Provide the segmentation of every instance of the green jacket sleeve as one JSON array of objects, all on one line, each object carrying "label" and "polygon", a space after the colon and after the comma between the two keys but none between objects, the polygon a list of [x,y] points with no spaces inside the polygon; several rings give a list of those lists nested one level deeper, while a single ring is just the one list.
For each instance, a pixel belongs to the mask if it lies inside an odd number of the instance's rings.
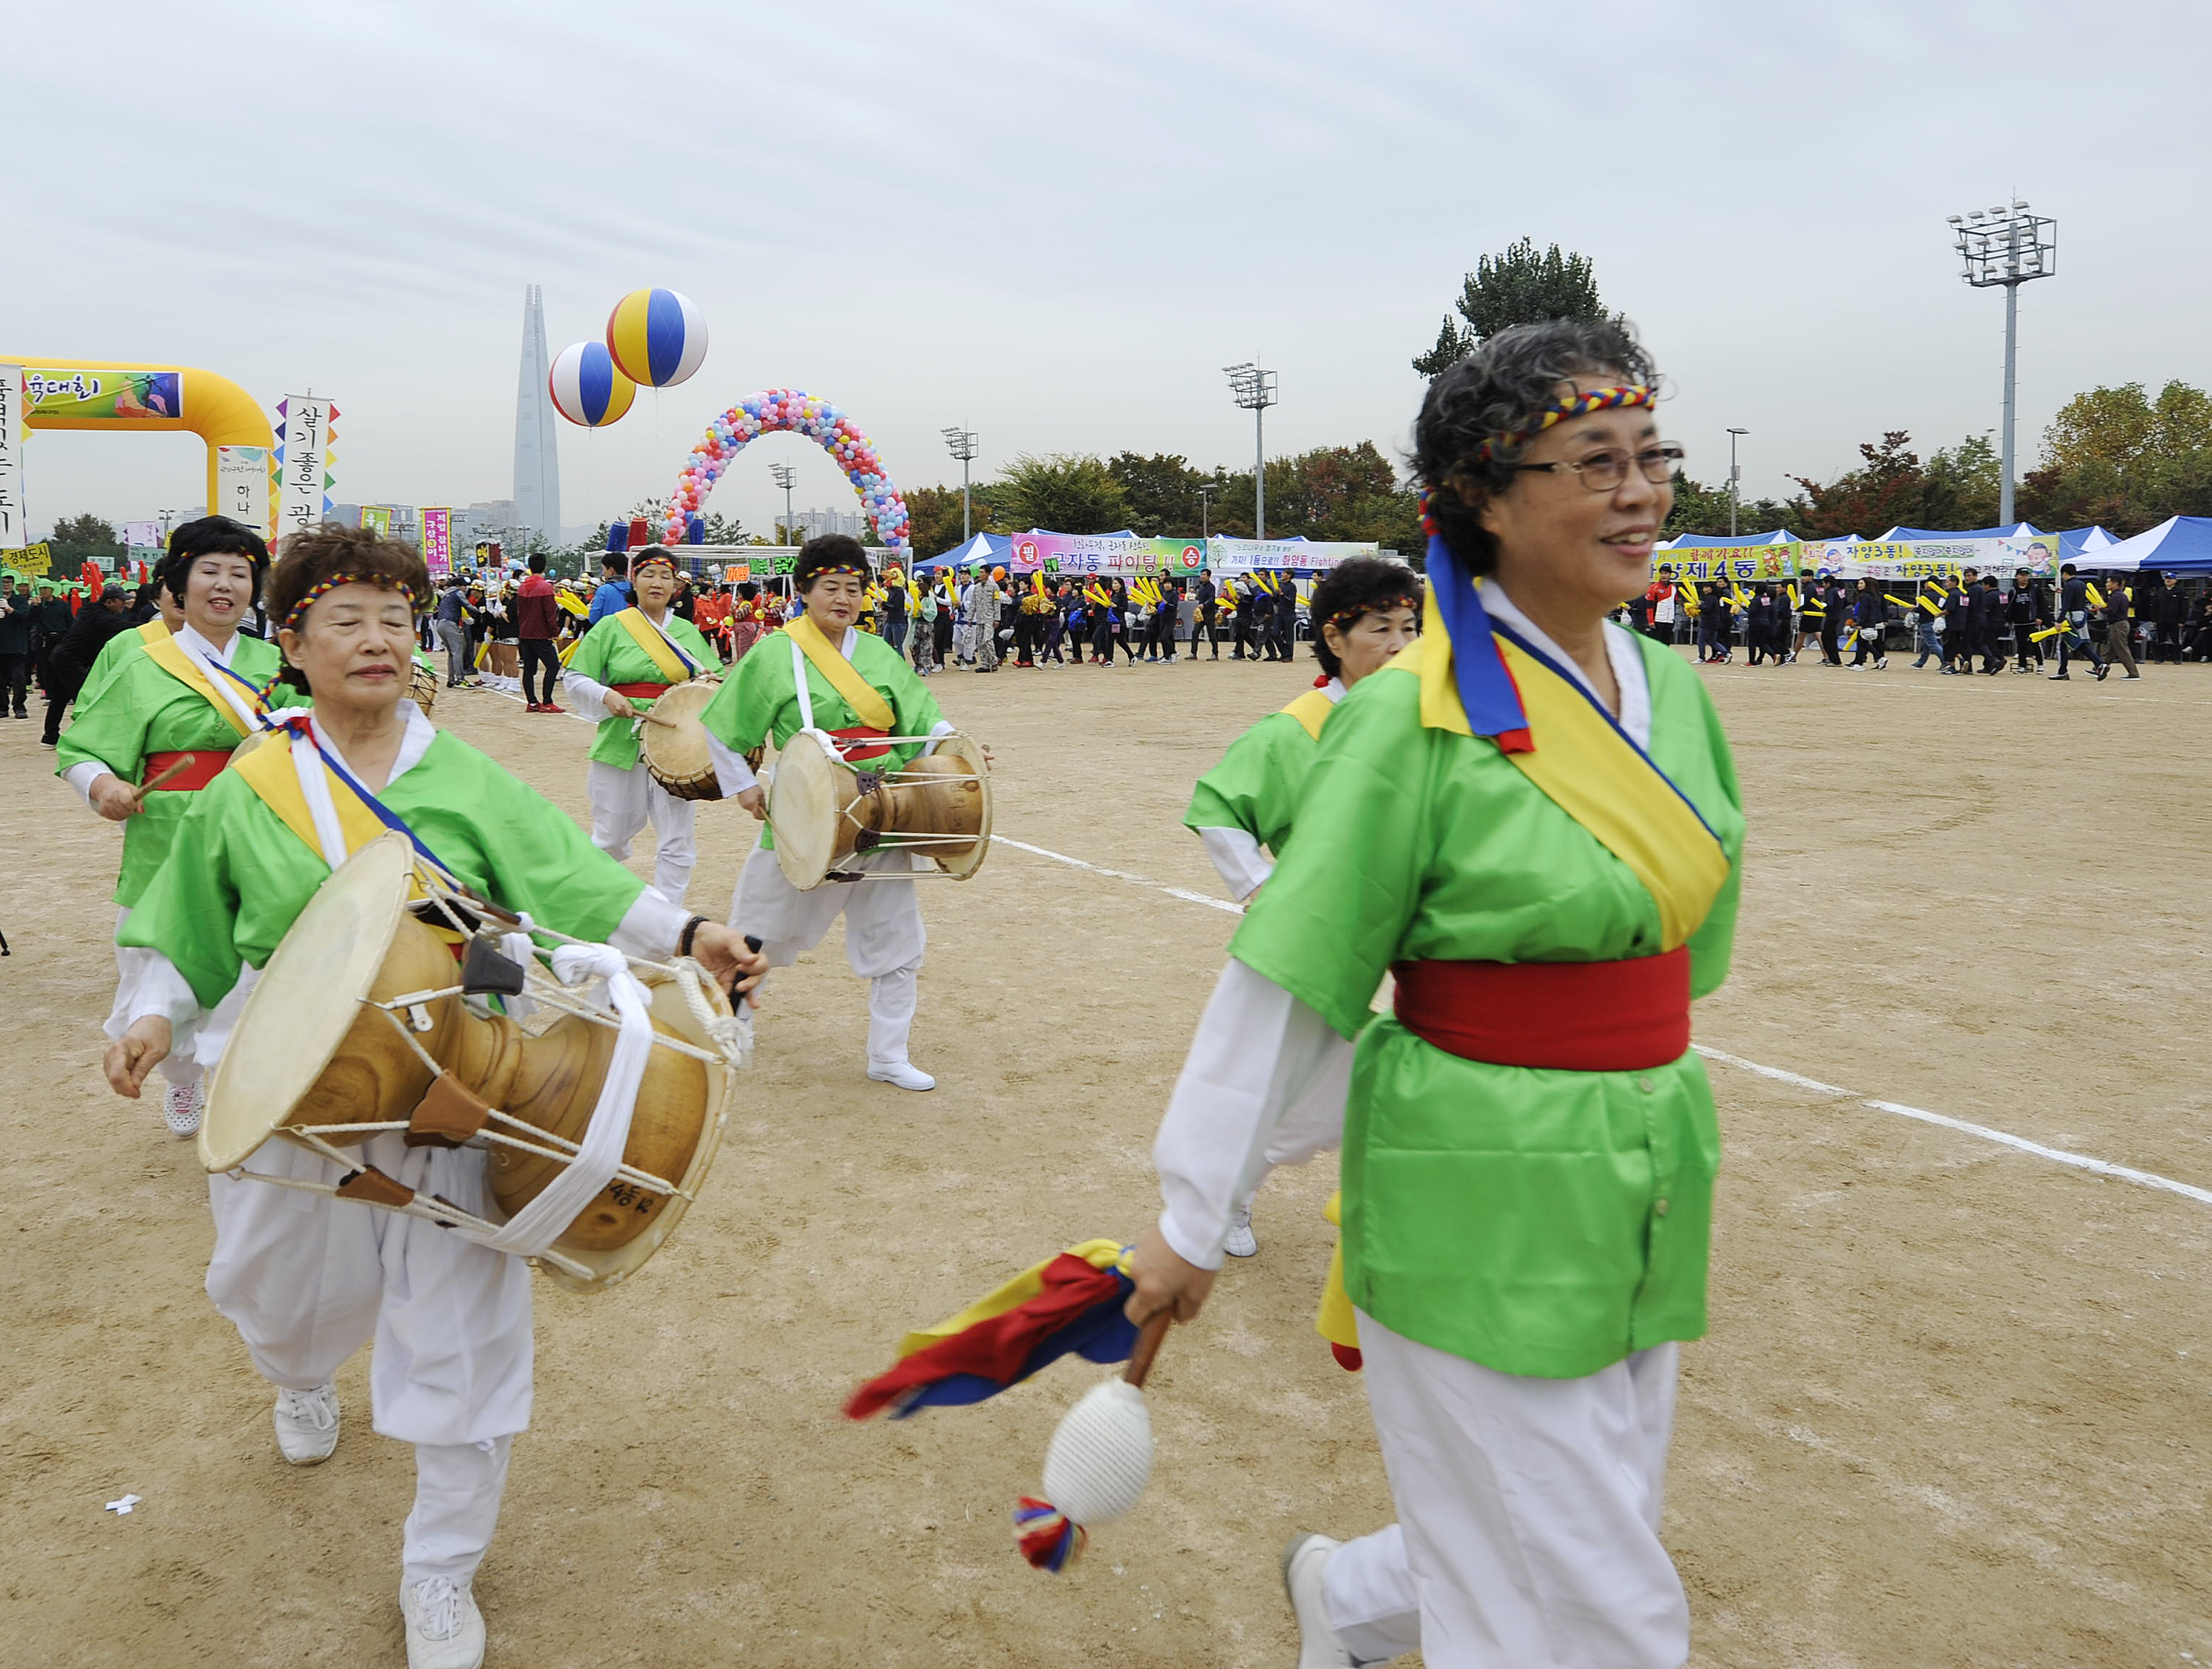
[{"label": "green jacket sleeve", "polygon": [[1292,812],[1316,744],[1295,718],[1279,712],[1262,719],[1234,740],[1215,767],[1197,780],[1183,822],[1190,829],[1237,828],[1249,834],[1280,859],[1290,833]]}]

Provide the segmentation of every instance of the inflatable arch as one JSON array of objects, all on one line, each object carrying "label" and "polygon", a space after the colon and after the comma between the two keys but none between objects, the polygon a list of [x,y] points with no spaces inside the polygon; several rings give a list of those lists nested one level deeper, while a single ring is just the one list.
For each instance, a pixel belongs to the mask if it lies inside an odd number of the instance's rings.
[{"label": "inflatable arch", "polygon": [[[237,446],[271,449],[273,436],[270,418],[246,391],[226,378],[202,369],[180,366],[86,361],[48,361],[0,355],[0,363],[22,366],[26,392],[25,423],[28,428],[112,432],[190,432],[202,438],[207,451],[207,503],[211,511],[222,507],[221,448]],[[252,515],[240,519],[258,526],[270,496],[264,484]]]},{"label": "inflatable arch", "polygon": [[714,419],[687,462],[664,516],[663,537],[669,544],[683,543],[717,480],[737,454],[761,434],[781,431],[803,434],[823,447],[845,471],[884,545],[902,555],[908,543],[908,515],[902,498],[884,470],[872,442],[835,404],[797,390],[771,389],[748,397]]}]

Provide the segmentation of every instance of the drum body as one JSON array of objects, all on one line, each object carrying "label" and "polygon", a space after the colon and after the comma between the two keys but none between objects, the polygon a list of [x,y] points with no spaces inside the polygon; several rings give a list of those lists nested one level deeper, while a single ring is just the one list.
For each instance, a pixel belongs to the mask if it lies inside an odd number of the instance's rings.
[{"label": "drum body", "polygon": [[649,774],[673,798],[688,800],[719,800],[722,795],[702,715],[720,688],[718,681],[698,679],[672,686],[653,702],[650,717],[640,728],[640,750]]},{"label": "drum body", "polygon": [[[779,757],[767,805],[780,868],[796,889],[809,890],[841,871],[841,865],[857,855],[887,850],[908,850],[933,860],[938,871],[953,878],[968,879],[979,869],[988,849],[991,823],[990,783],[979,746],[957,731],[939,738],[933,751],[888,772],[858,768],[843,761],[833,739],[817,730],[796,732]],[[893,869],[861,873],[898,879],[915,871]]]},{"label": "drum body", "polygon": [[441,682],[439,676],[434,669],[417,661],[411,661],[411,698],[421,711],[427,716],[432,712]]},{"label": "drum body", "polygon": [[[239,1020],[210,1088],[198,1151],[210,1173],[234,1170],[267,1140],[292,1134],[334,1148],[353,1147],[402,1120],[409,1144],[486,1147],[489,1193],[509,1219],[555,1179],[590,1124],[615,1043],[615,1029],[573,1013],[540,1025],[474,1013],[461,994],[453,945],[410,911],[412,850],[396,833],[370,843],[325,882],[277,947]],[[623,1151],[624,1166],[674,1185],[665,1192],[618,1178],[599,1191],[550,1248],[587,1273],[545,1265],[574,1285],[610,1285],[642,1264],[667,1237],[712,1163],[734,1089],[734,1065],[707,1063],[690,1051],[650,1049]],[[647,986],[654,1031],[711,1053],[715,1047],[678,984],[665,979]],[[473,1109],[486,1106],[551,1139],[533,1150],[464,1132]],[[727,1016],[727,1005],[708,983],[703,992],[714,1014]],[[422,994],[391,1013],[374,1005]],[[477,1119],[478,1131],[514,1127]]]}]

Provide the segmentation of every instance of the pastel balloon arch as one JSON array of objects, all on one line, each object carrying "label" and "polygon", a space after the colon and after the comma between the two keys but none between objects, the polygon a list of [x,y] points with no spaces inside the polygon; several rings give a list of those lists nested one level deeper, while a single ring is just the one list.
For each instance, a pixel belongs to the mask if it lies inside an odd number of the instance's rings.
[{"label": "pastel balloon arch", "polygon": [[908,510],[866,435],[834,404],[795,389],[770,389],[748,397],[714,419],[690,456],[665,513],[664,535],[670,544],[684,542],[692,516],[702,514],[706,500],[727,465],[746,445],[765,433],[788,432],[805,435],[823,447],[845,471],[884,546],[903,552],[908,543]]}]

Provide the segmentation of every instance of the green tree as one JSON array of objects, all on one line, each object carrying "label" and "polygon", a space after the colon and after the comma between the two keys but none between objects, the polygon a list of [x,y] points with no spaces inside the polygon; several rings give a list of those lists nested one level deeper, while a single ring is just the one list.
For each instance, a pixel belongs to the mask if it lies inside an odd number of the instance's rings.
[{"label": "green tree", "polygon": [[1467,274],[1455,306],[1465,326],[1446,315],[1436,345],[1412,361],[1413,369],[1431,379],[1487,339],[1512,326],[1557,319],[1604,319],[1590,258],[1553,245],[1540,256],[1530,238],[1524,237],[1498,255],[1480,257],[1475,270]]},{"label": "green tree", "polygon": [[[1707,487],[1678,473],[1674,484],[1674,500],[1662,531],[1668,538],[1685,532],[1723,537],[1731,533],[1729,495],[1725,484]],[[1762,533],[1792,528],[1789,507],[1771,499],[1738,501],[1735,532]]]},{"label": "green tree", "polygon": [[2172,515],[2202,513],[2212,501],[2212,397],[2189,384],[2170,380],[2154,401],[2141,383],[2097,388],[2077,395],[2061,409],[2045,434],[2043,459],[2022,481],[2021,512],[2040,525],[2063,527],[2100,524],[2123,536],[2143,531]]},{"label": "green tree", "polygon": [[[957,547],[963,537],[962,493],[958,488],[927,487],[906,490],[904,496],[908,513],[909,543],[918,557],[935,556]],[[994,523],[992,507],[988,499],[971,491],[972,510],[969,524],[975,531],[1000,531]]]},{"label": "green tree", "polygon": [[1201,525],[1201,507],[1197,489],[1210,479],[1191,466],[1182,456],[1161,454],[1145,456],[1125,450],[1110,459],[1106,468],[1125,489],[1129,507],[1128,527],[1143,537],[1175,537],[1197,532]]},{"label": "green tree", "polygon": [[1872,537],[1898,525],[1924,525],[1925,471],[1919,457],[1911,450],[1909,432],[1889,431],[1880,442],[1861,444],[1862,465],[1825,484],[1797,475],[1791,477],[1805,490],[1788,504],[1790,527],[1800,535],[1816,537]]},{"label": "green tree", "polygon": [[[1270,460],[1267,465],[1267,532],[1269,538],[1304,537],[1318,541],[1372,542],[1417,560],[1426,544],[1419,531],[1418,495],[1400,484],[1389,460],[1370,440],[1352,446],[1319,448],[1293,457]],[[1232,537],[1251,537],[1255,524],[1252,472],[1220,476],[1222,491],[1213,511],[1212,531]]]},{"label": "green tree", "polygon": [[89,560],[112,573],[128,553],[113,525],[88,513],[58,520],[50,536],[52,570],[58,576],[66,572],[72,575],[82,562]]},{"label": "green tree", "polygon": [[1068,533],[1093,534],[1116,531],[1128,525],[1132,517],[1128,490],[1097,456],[1058,454],[1044,457],[1024,454],[1017,458],[988,494],[994,508],[1015,529],[1037,528]]}]

